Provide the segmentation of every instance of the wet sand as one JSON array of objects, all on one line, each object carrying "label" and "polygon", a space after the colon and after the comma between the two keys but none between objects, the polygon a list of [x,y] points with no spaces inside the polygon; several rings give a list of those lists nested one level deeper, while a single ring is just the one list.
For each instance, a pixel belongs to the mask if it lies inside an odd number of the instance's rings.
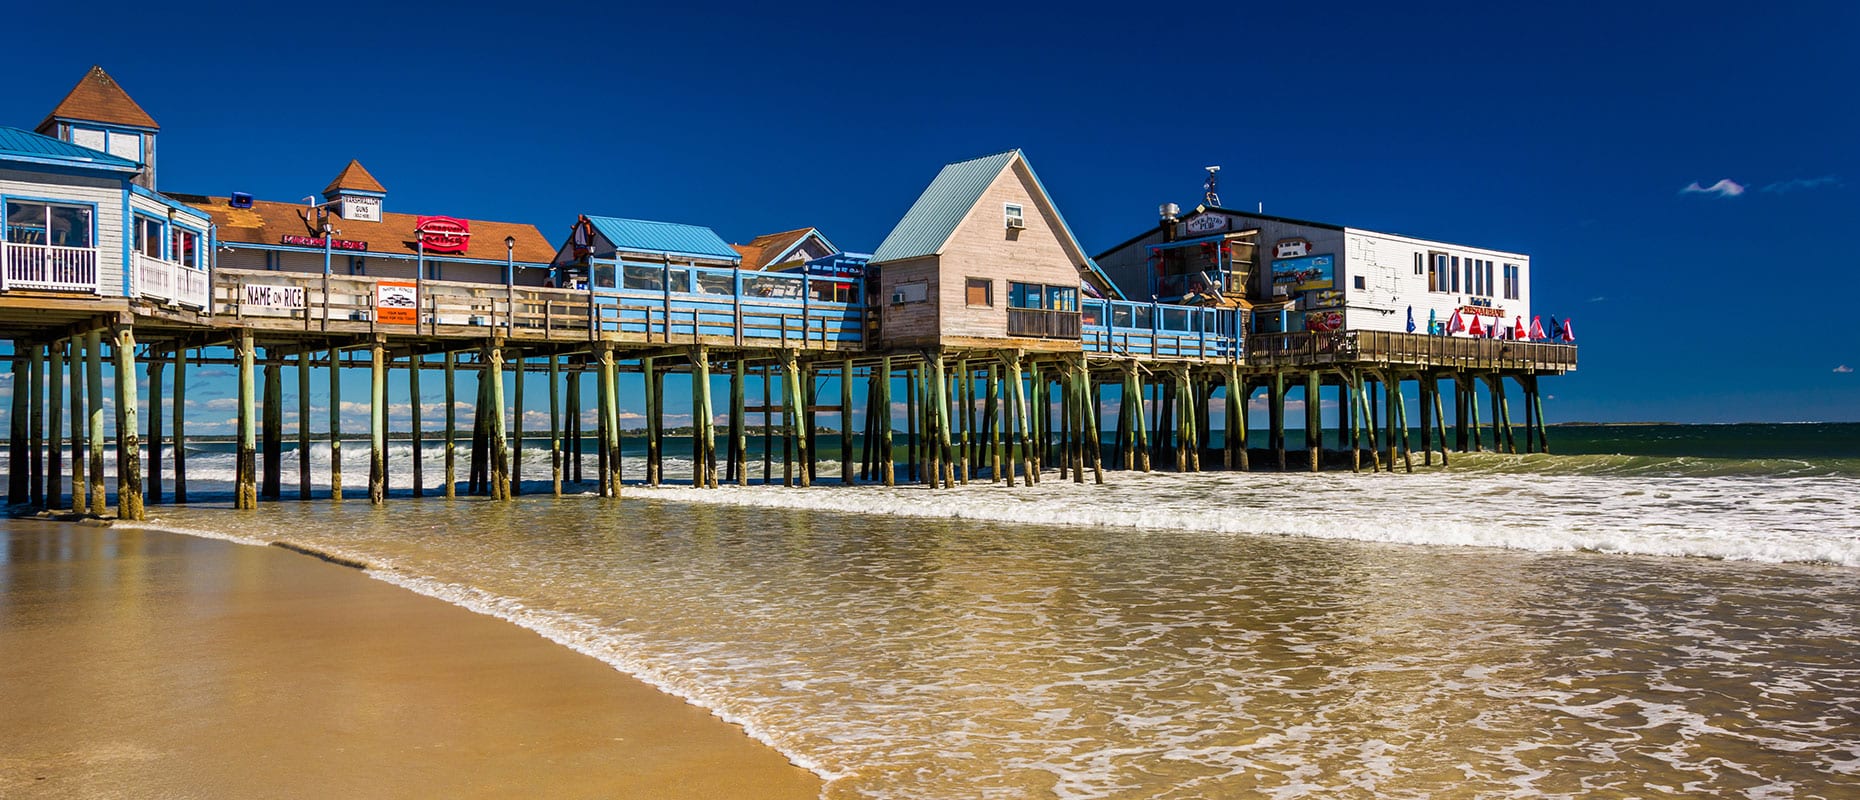
[{"label": "wet sand", "polygon": [[0,797],[420,797],[815,798],[821,782],[732,725],[528,631],[294,552],[170,534],[33,521],[0,521]]}]

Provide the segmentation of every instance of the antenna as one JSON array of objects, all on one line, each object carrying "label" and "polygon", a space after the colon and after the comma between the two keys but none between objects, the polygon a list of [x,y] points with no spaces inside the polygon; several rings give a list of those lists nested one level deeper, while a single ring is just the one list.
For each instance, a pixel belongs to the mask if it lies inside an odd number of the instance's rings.
[{"label": "antenna", "polygon": [[1221,169],[1220,165],[1212,165],[1203,168],[1209,173],[1204,185],[1206,204],[1213,207],[1220,207],[1220,200],[1217,192],[1218,184],[1218,174]]}]

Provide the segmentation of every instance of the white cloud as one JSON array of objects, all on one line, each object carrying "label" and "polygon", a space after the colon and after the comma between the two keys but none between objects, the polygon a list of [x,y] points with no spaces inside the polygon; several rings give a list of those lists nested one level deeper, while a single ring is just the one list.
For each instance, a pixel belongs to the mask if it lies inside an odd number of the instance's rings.
[{"label": "white cloud", "polygon": [[1825,187],[1837,187],[1841,185],[1840,179],[1832,175],[1826,175],[1807,179],[1798,178],[1767,184],[1760,190],[1767,193],[1784,193],[1801,190],[1807,190]]},{"label": "white cloud", "polygon": [[1590,303],[1594,303],[1603,302],[1607,300],[1607,296],[1594,296],[1587,301]]},{"label": "white cloud", "polygon": [[1839,374],[1845,374],[1852,373],[1855,371],[1853,367],[1844,364],[1838,366],[1833,369],[1833,372]]},{"label": "white cloud", "polygon": [[1727,178],[1724,178],[1709,186],[1702,186],[1696,180],[1680,190],[1680,194],[1712,194],[1722,197],[1733,197],[1745,193],[1745,187]]}]

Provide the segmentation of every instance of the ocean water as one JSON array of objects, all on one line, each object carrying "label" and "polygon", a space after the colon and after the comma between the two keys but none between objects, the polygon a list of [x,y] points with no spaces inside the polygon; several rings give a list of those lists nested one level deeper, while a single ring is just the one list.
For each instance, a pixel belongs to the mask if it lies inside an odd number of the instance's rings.
[{"label": "ocean water", "polygon": [[[284,501],[241,513],[212,502],[151,509],[152,525],[251,542],[290,540],[370,562],[375,577],[518,623],[709,709],[828,779],[827,798],[1573,797],[1858,797],[1860,786],[1860,426],[1774,426],[1770,436],[1738,425],[1552,429],[1553,455],[1454,454],[1452,469],[1417,467],[1416,473],[1107,473],[1105,486],[1046,478],[1039,486],[742,488],[626,487],[623,498],[524,496],[514,503],[398,497],[385,505]],[[193,454],[189,478],[205,496],[230,476],[230,453]],[[359,448],[345,453],[348,485],[366,481]],[[547,478],[549,455],[526,457],[526,479]],[[399,447],[390,470],[403,488],[411,452]],[[329,451],[312,447],[312,466],[321,486]],[[429,487],[440,479],[437,453],[427,453]]]}]

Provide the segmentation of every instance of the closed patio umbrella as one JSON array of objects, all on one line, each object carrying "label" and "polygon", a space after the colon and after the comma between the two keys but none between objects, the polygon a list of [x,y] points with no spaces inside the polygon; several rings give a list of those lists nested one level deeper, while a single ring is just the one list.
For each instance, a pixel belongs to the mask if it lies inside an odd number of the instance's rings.
[{"label": "closed patio umbrella", "polygon": [[1430,335],[1437,331],[1437,325],[1436,310],[1430,308],[1427,329]]},{"label": "closed patio umbrella", "polygon": [[1413,307],[1409,306],[1407,310],[1406,331],[1412,333],[1416,331],[1416,326]]},{"label": "closed patio umbrella", "polygon": [[1529,338],[1533,340],[1546,340],[1547,338],[1540,316],[1534,316],[1529,331]]},{"label": "closed patio umbrella", "polygon": [[1465,322],[1460,311],[1456,310],[1448,321],[1447,332],[1449,335],[1461,332],[1466,330]]},{"label": "closed patio umbrella", "polygon": [[1466,331],[1471,335],[1477,337],[1483,337],[1485,332],[1479,315],[1472,315],[1472,320]]}]

